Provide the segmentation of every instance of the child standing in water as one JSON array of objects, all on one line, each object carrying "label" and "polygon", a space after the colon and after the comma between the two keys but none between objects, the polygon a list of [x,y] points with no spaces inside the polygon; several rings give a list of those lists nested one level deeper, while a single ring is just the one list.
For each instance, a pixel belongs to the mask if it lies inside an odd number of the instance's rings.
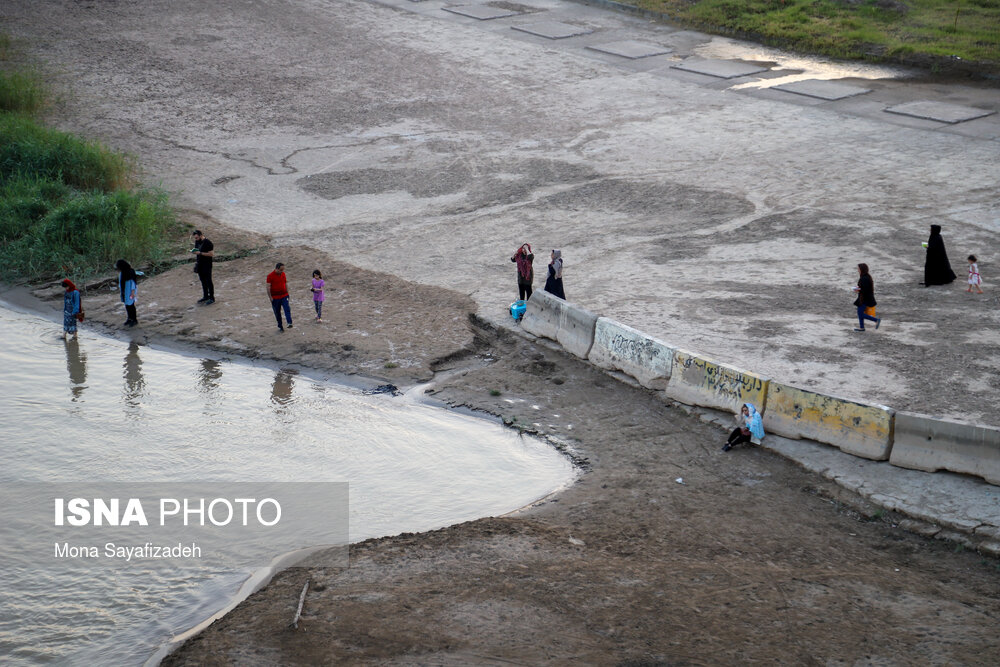
[{"label": "child standing in water", "polygon": [[313,294],[314,307],[316,312],[316,322],[323,322],[322,317],[322,307],[325,299],[324,290],[325,281],[323,280],[321,272],[317,268],[312,275],[312,279],[311,290]]},{"label": "child standing in water", "polygon": [[977,261],[977,257],[974,255],[969,255],[967,259],[969,263],[968,284],[969,286],[967,292],[971,293],[973,286],[975,286],[979,294],[983,294],[981,287],[981,275],[980,277]]}]

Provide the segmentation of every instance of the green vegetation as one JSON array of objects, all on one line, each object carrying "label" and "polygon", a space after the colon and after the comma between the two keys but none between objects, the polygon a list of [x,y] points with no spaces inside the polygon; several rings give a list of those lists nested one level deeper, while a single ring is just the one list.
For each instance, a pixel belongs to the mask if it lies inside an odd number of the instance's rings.
[{"label": "green vegetation", "polygon": [[389,361],[391,362],[388,362],[384,363],[383,367],[387,369],[399,368],[399,364]]},{"label": "green vegetation", "polygon": [[631,0],[635,6],[664,13],[673,20],[707,31],[741,35],[779,46],[838,57],[880,60],[901,60],[935,68],[964,61],[976,63],[981,71],[1000,72],[1000,1],[990,0]]},{"label": "green vegetation", "polygon": [[42,110],[46,102],[46,95],[38,75],[29,71],[15,71],[7,73],[0,71],[0,110],[4,111],[34,114]]},{"label": "green vegetation", "polygon": [[140,267],[164,261],[176,220],[162,192],[132,186],[133,163],[125,157],[98,144],[39,124],[36,118],[48,101],[48,94],[37,71],[13,68],[8,61],[11,49],[9,38],[0,34],[0,278],[20,283],[67,276],[80,279],[111,271],[114,261],[121,257]]}]

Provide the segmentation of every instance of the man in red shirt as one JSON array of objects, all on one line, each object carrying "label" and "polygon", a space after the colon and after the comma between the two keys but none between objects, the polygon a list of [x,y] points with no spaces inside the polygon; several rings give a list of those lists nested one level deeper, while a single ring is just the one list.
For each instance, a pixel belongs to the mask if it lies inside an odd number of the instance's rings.
[{"label": "man in red shirt", "polygon": [[266,279],[266,291],[271,301],[272,308],[277,322],[278,330],[282,332],[284,331],[281,318],[281,310],[283,309],[288,328],[292,328],[292,319],[290,315],[289,295],[286,282],[286,275],[284,271],[284,264],[280,262],[276,264],[275,270],[268,275]]}]

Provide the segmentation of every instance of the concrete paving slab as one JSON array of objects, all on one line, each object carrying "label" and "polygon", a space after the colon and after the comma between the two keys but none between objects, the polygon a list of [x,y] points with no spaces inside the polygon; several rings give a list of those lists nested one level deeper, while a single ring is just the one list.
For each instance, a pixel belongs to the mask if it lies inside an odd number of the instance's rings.
[{"label": "concrete paving slab", "polygon": [[463,5],[461,6],[443,7],[442,10],[480,20],[488,20],[518,15],[521,13],[507,9],[503,9],[486,5]]},{"label": "concrete paving slab", "polygon": [[928,100],[919,100],[893,106],[885,109],[886,112],[896,114],[937,121],[952,124],[989,116],[997,112],[991,110]]},{"label": "concrete paving slab", "polygon": [[524,25],[512,26],[512,29],[534,35],[543,37],[555,40],[594,33],[594,30],[556,21],[543,21]]},{"label": "concrete paving slab", "polygon": [[689,60],[672,66],[672,68],[725,79],[731,79],[767,71],[769,68],[754,65],[734,60],[723,60],[709,59],[707,60]]},{"label": "concrete paving slab", "polygon": [[976,479],[951,473],[923,473],[893,466],[885,462],[863,460],[844,453],[832,447],[809,441],[794,441],[769,434],[763,441],[763,447],[785,456],[878,504],[918,519],[957,530],[967,534],[978,533],[989,535],[988,531],[1000,527],[1000,488]]},{"label": "concrete paving slab", "polygon": [[588,46],[586,48],[592,50],[631,59],[637,59],[666,54],[672,52],[671,48],[636,40],[626,40],[620,41]]},{"label": "concrete paving slab", "polygon": [[775,86],[773,88],[791,93],[833,101],[868,93],[872,90],[828,80],[808,79]]}]

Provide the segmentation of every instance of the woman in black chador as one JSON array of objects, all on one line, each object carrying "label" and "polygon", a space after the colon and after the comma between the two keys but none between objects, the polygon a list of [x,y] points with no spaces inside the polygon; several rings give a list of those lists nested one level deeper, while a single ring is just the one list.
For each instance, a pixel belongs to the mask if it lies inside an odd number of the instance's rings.
[{"label": "woman in black chador", "polygon": [[946,252],[943,239],[940,233],[941,225],[931,225],[931,233],[926,246],[926,257],[923,283],[925,286],[949,284],[955,280],[956,275],[952,270]]}]

